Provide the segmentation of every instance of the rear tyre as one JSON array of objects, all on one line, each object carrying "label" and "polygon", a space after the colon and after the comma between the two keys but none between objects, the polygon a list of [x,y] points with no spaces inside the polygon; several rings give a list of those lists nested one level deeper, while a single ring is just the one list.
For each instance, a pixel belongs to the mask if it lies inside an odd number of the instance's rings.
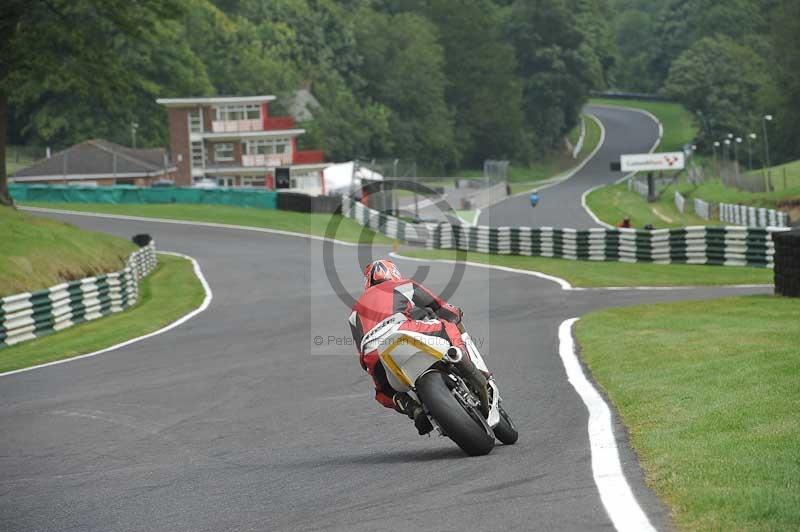
[{"label": "rear tyre", "polygon": [[503,405],[498,405],[498,408],[500,416],[500,420],[493,430],[497,439],[505,445],[513,445],[518,439],[518,433],[514,424],[510,417],[501,406]]},{"label": "rear tyre", "polygon": [[431,415],[438,423],[446,435],[458,445],[467,455],[476,456],[489,454],[494,446],[494,434],[477,407],[462,404],[457,396],[457,392],[451,389],[445,380],[447,377],[439,371],[431,371],[422,376],[417,382],[416,390],[419,397]]}]

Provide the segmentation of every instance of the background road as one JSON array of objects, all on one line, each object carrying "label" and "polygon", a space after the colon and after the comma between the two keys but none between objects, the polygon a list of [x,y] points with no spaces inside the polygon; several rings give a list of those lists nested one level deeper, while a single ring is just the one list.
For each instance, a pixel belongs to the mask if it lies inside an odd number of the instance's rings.
[{"label": "background road", "polygon": [[544,226],[583,229],[599,226],[581,206],[581,197],[584,192],[596,186],[612,183],[623,176],[618,172],[611,172],[609,166],[612,161],[617,161],[622,153],[646,153],[652,148],[659,135],[658,125],[653,119],[640,112],[622,108],[589,105],[584,110],[600,119],[605,129],[605,141],[592,159],[569,179],[557,185],[541,190],[539,204],[534,209],[530,205],[528,194],[511,197],[482,211],[477,224],[496,227],[509,226]]},{"label": "background road", "polygon": [[[53,217],[127,237],[140,231],[154,234],[159,248],[187,253],[198,259],[215,294],[208,310],[175,330],[104,355],[0,378],[0,530],[345,530],[367,531],[412,528],[443,530],[582,530],[611,528],[592,478],[585,407],[567,380],[557,351],[557,326],[563,319],[605,306],[762,291],[721,288],[673,291],[563,292],[556,283],[517,274],[469,267],[451,301],[465,308],[465,321],[484,352],[521,432],[517,446],[498,446],[489,457],[467,458],[447,438],[418,438],[411,422],[373,401],[370,381],[359,366],[353,347],[346,344],[348,310],[332,292],[325,271],[338,270],[351,294],[359,293],[361,264],[356,247],[334,245],[335,257],[324,259],[319,241],[234,230],[64,215]],[[668,526],[667,514],[645,486],[620,426],[616,428],[625,470],[639,500],[656,526]],[[441,291],[451,274],[451,265],[436,264],[427,274],[426,285]],[[402,272],[412,275],[420,264],[398,260]],[[323,337],[323,346],[314,345],[314,336]]]}]

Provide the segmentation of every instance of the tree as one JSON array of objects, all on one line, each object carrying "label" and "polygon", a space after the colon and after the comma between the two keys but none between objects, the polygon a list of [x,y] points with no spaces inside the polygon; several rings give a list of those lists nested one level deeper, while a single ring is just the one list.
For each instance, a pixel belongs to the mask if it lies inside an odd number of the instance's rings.
[{"label": "tree", "polygon": [[111,109],[119,105],[120,96],[125,98],[143,88],[140,74],[125,67],[124,54],[110,53],[108,48],[119,50],[140,40],[147,41],[151,32],[163,21],[176,19],[181,13],[181,3],[177,0],[141,0],[134,2],[118,0],[5,0],[0,28],[4,37],[0,43],[0,153],[0,204],[12,205],[8,191],[5,158],[7,135],[7,110],[10,96],[24,102],[37,101],[58,105],[50,92],[73,95],[94,109]]},{"label": "tree", "polygon": [[775,11],[772,20],[771,49],[770,54],[772,69],[776,80],[775,89],[766,99],[764,110],[776,115],[775,125],[778,134],[770,136],[778,161],[800,158],[800,85],[800,2],[784,0]]},{"label": "tree", "polygon": [[579,31],[573,10],[562,0],[518,0],[513,6],[506,24],[506,32],[516,51],[518,72],[524,83],[523,94],[523,104],[527,125],[536,130],[538,153],[543,154],[555,149],[562,136],[578,122],[580,111],[593,84],[590,61],[581,53],[584,43],[584,35]]},{"label": "tree", "polygon": [[718,36],[713,38],[704,36],[673,61],[665,86],[668,95],[680,102],[693,112],[702,112],[704,116],[710,119],[713,129],[710,133],[720,135],[730,132],[744,134],[757,126],[761,111],[760,102],[768,83],[768,73],[763,60],[750,49],[739,45],[728,37]]},{"label": "tree", "polygon": [[425,12],[438,28],[445,59],[444,72],[448,82],[446,98],[454,114],[456,142],[464,155],[463,163],[475,166],[488,158],[516,158],[526,156],[528,151],[523,126],[521,94],[522,86],[517,75],[514,48],[504,40],[496,6],[487,0],[431,0]]},{"label": "tree", "polygon": [[360,73],[365,83],[361,92],[366,98],[381,102],[391,110],[390,123],[395,148],[393,157],[414,159],[425,168],[439,172],[457,164],[459,154],[454,140],[452,116],[445,99],[444,51],[438,43],[436,27],[425,18],[412,13],[389,15],[362,8],[355,15],[356,38],[363,57]]}]

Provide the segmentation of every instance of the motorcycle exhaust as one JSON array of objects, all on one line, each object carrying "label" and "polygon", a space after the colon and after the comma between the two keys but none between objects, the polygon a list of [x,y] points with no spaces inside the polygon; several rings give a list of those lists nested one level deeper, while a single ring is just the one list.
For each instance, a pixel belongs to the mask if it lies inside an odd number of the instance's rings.
[{"label": "motorcycle exhaust", "polygon": [[445,357],[447,361],[453,364],[459,364],[463,358],[463,354],[462,350],[456,347],[450,347],[445,354]]}]

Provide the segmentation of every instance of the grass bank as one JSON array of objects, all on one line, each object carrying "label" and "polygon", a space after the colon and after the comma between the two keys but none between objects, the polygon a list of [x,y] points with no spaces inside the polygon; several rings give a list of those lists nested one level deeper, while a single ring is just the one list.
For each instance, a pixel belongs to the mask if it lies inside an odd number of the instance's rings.
[{"label": "grass bank", "polygon": [[686,302],[604,310],[587,315],[575,325],[582,355],[593,375],[618,410],[641,461],[649,485],[670,507],[679,530],[797,530],[800,526],[800,402],[800,359],[797,346],[800,300],[755,295],[704,302]]},{"label": "grass bank", "polygon": [[202,303],[205,293],[190,261],[169,255],[158,254],[159,266],[140,284],[140,298],[136,305],[122,312],[75,326],[45,337],[0,349],[0,373],[93,352],[154,331],[176,320],[196,308]]},{"label": "grass bank", "polygon": [[[213,205],[157,204],[100,204],[58,203],[25,203],[30,206],[77,211],[193,221],[260,227],[320,236],[324,236],[331,218],[330,214],[312,214],[275,210],[256,209]],[[368,230],[362,230],[362,226],[347,218],[336,216],[341,222],[334,238],[348,242],[358,242],[363,239],[369,240],[374,233]],[[375,242],[388,243],[391,241],[381,235],[375,235]]]},{"label": "grass bank", "polygon": [[[600,141],[601,135],[601,128],[597,121],[587,115],[583,115],[586,126],[585,140],[581,150],[578,154],[577,158],[573,159],[566,149],[527,166],[510,165],[508,171],[508,181],[514,194],[535,188],[538,183],[544,180],[556,177],[570,170],[583,162],[592,152]],[[482,177],[482,170],[466,170],[459,172],[465,177]],[[577,126],[568,136],[576,142],[579,134],[579,126]]]},{"label": "grass bank", "polygon": [[[472,252],[467,254],[467,261],[541,272],[562,278],[577,287],[644,286],[712,286],[742,284],[771,284],[773,280],[773,270],[757,268],[710,266],[706,265],[660,264],[581,261],[555,258],[497,255]],[[404,256],[427,259],[443,259],[452,260],[456,258],[456,252],[452,250],[423,250],[411,248],[404,248],[399,252]]]},{"label": "grass bank", "polygon": [[130,242],[110,235],[82,230],[66,223],[36,216],[32,214],[0,206],[0,293],[0,297],[23,292],[39,290],[59,283],[119,270],[125,266],[128,256],[137,248]]},{"label": "grass bank", "polygon": [[588,103],[593,104],[607,105],[640,109],[649,112],[658,118],[663,127],[663,136],[657,150],[665,152],[682,151],[684,145],[691,144],[697,135],[699,127],[694,115],[678,103],[637,100],[628,100],[593,98]]},{"label": "grass bank", "polygon": [[626,217],[630,217],[633,226],[639,228],[643,227],[647,224],[651,224],[655,228],[681,227],[695,225],[720,225],[720,222],[706,220],[693,214],[691,207],[686,208],[688,212],[682,214],[676,207],[674,201],[674,186],[667,189],[655,203],[649,203],[636,192],[628,190],[627,182],[622,184],[603,186],[589,194],[586,199],[587,206],[603,221],[613,226]]}]

